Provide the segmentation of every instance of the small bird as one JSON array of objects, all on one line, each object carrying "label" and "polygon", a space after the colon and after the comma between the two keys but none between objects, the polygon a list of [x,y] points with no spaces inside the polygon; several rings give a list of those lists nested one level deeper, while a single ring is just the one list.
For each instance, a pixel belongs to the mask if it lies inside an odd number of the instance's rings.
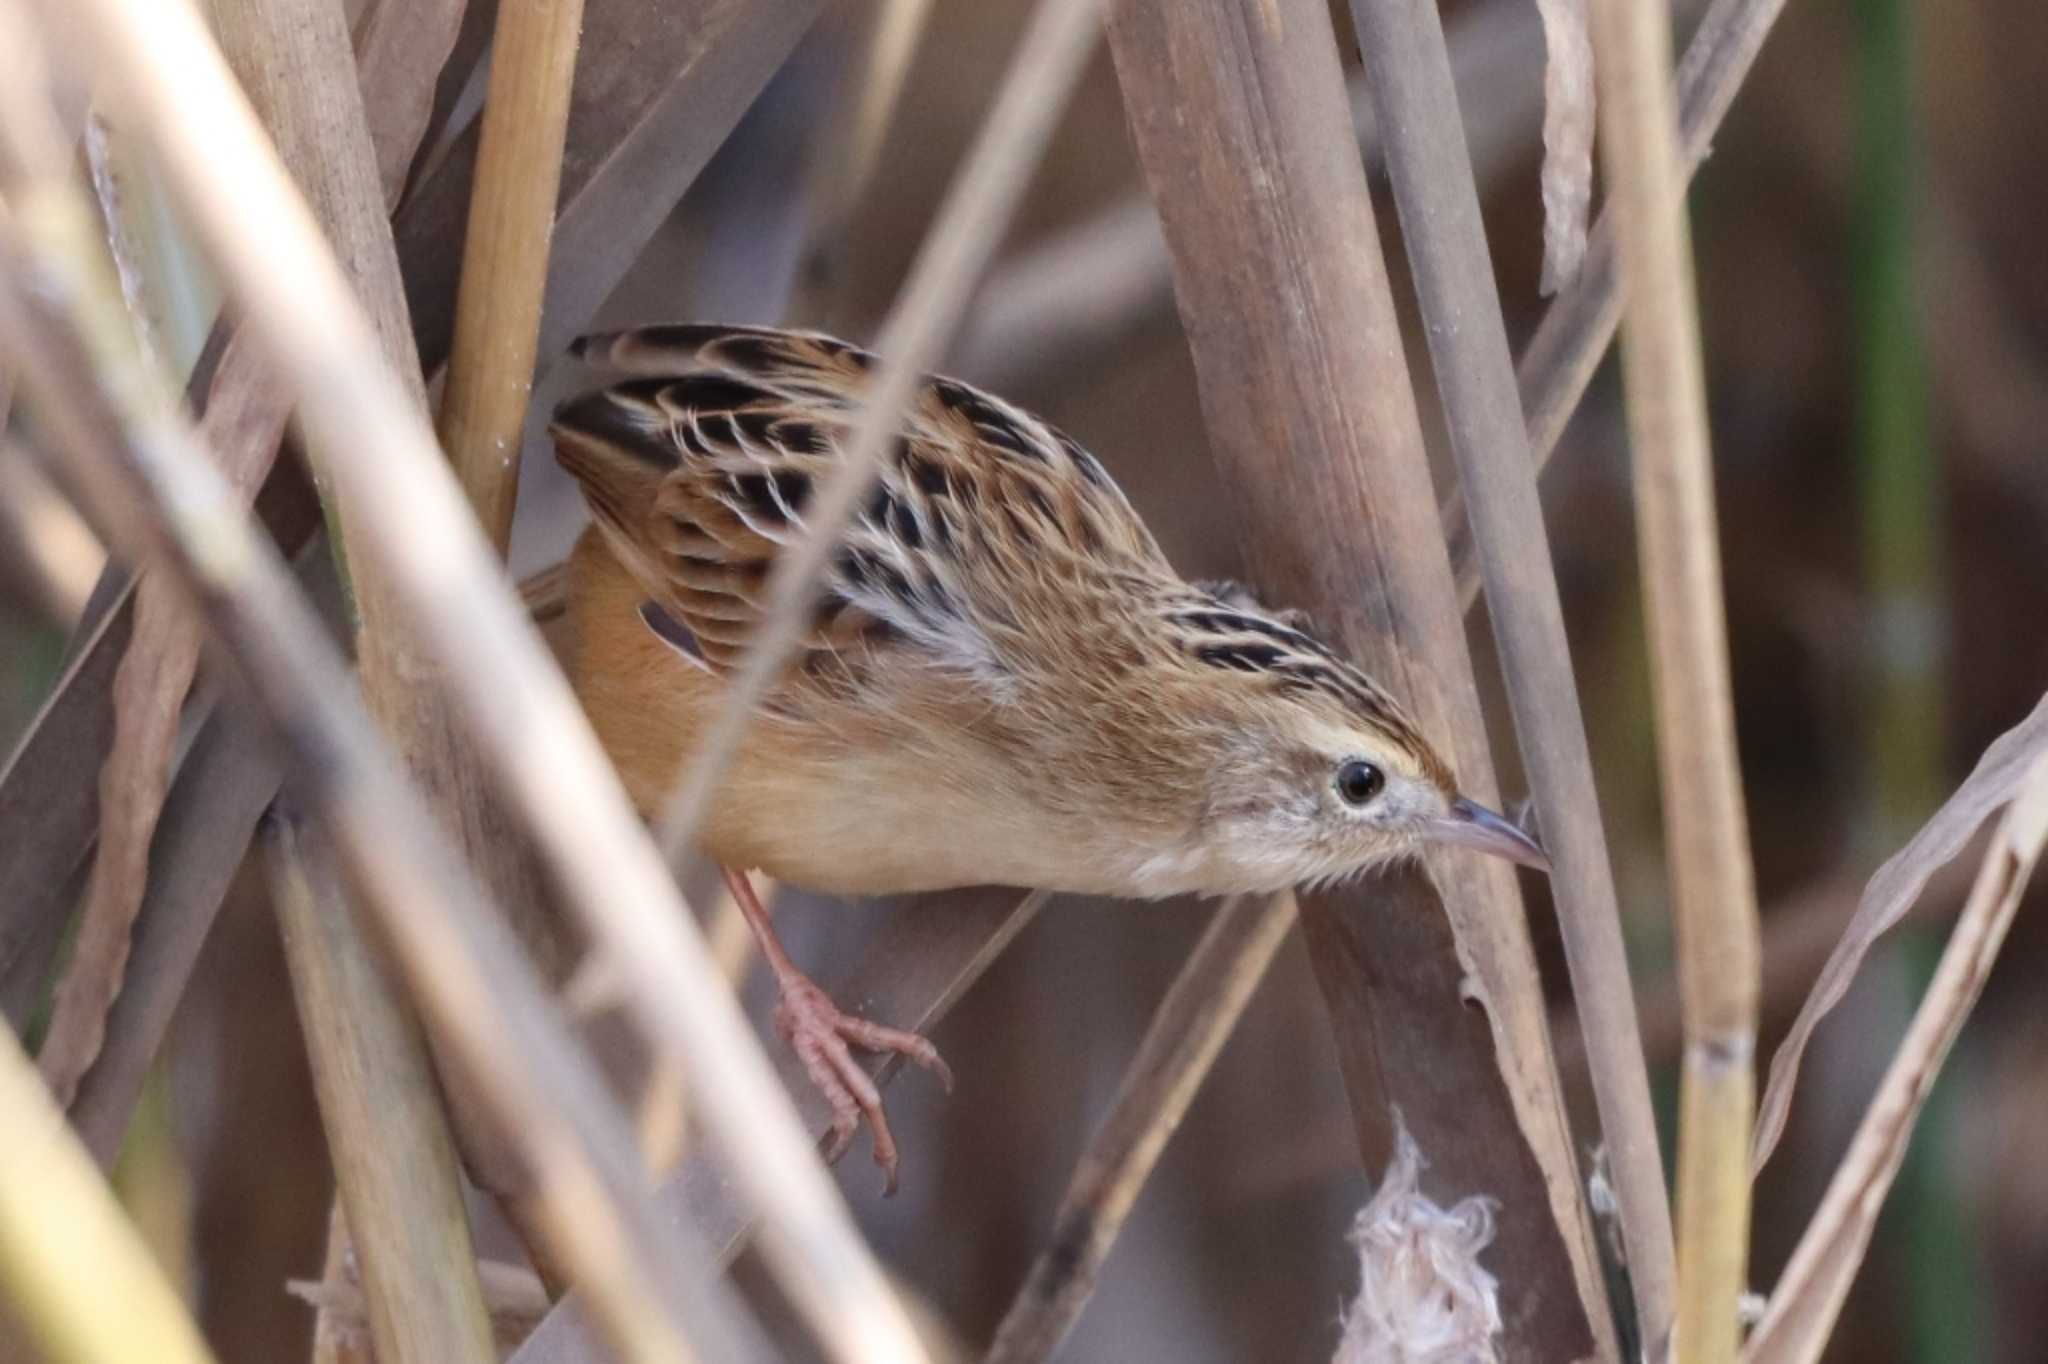
[{"label": "small bird", "polygon": [[[1505,818],[1459,795],[1451,768],[1383,688],[1316,639],[1299,613],[1268,611],[1236,584],[1184,581],[1100,462],[1050,423],[957,380],[929,377],[907,409],[871,496],[835,554],[800,653],[767,695],[709,808],[699,842],[722,867],[780,985],[776,1025],[834,1108],[831,1158],[844,1154],[865,1114],[892,1188],[897,1157],[877,1091],[850,1048],[899,1052],[952,1081],[927,1039],[842,1012],[789,958],[745,876],[748,868],[821,892],[855,897],[993,883],[1126,898],[1257,893],[1336,882],[1433,844],[1456,844],[1547,870],[1541,846]],[[675,324],[586,338],[575,351],[616,379],[559,407],[551,428],[561,464],[578,480],[593,517],[570,560],[568,598],[571,680],[640,810],[657,811],[716,708],[762,614],[775,557],[806,535],[806,509],[851,442],[874,357],[825,335],[761,328]]]}]

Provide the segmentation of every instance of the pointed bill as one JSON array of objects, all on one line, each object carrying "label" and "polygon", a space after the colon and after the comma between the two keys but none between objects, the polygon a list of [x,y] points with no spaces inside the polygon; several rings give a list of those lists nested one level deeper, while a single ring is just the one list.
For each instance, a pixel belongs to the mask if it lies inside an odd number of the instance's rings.
[{"label": "pointed bill", "polygon": [[1473,849],[1549,873],[1551,862],[1538,842],[1505,817],[1461,796],[1452,801],[1447,814],[1431,822],[1423,835],[1432,842]]}]

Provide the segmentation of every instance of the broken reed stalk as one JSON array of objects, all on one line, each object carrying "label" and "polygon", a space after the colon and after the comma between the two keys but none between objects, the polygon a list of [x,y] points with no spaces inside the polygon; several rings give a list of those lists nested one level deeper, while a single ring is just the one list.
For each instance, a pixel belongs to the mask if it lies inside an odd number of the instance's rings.
[{"label": "broken reed stalk", "polygon": [[157,1364],[213,1364],[213,1357],[179,1296],[58,1109],[12,1031],[0,1025],[0,1170],[0,1291],[9,1299],[10,1317],[29,1329],[52,1364],[124,1364],[145,1359]]},{"label": "broken reed stalk", "polygon": [[369,325],[198,18],[184,7],[141,0],[34,0],[76,44],[74,59],[100,72],[112,98],[148,136],[222,277],[287,373],[312,438],[352,453],[331,468],[342,496],[361,510],[362,535],[350,545],[385,571],[518,814],[593,940],[620,960],[635,1018],[654,1044],[682,1055],[709,1135],[762,1215],[767,1259],[829,1351],[840,1358],[922,1359],[914,1332],[817,1159],[751,1030],[706,952],[694,919],[633,812],[573,696],[505,582],[423,419],[381,355]]},{"label": "broken reed stalk", "polygon": [[324,812],[418,999],[446,1037],[538,1178],[548,1226],[592,1291],[594,1306],[623,1355],[635,1361],[672,1358],[683,1348],[685,1319],[702,1339],[734,1340],[736,1316],[701,1275],[706,1259],[677,1229],[649,1215],[628,1132],[597,1073],[564,1032],[540,983],[443,845],[348,686],[342,661],[284,573],[274,547],[256,532],[170,399],[133,360],[125,318],[90,240],[90,218],[68,179],[61,143],[34,139],[45,127],[29,101],[15,98],[0,126],[0,160],[15,218],[1,245],[0,338],[23,364],[43,429],[68,454],[75,481],[105,523],[119,527],[125,549],[177,572],[292,744],[308,796]]},{"label": "broken reed stalk", "polygon": [[274,810],[263,836],[265,864],[337,1184],[358,1260],[376,1358],[389,1364],[496,1364],[497,1356],[461,1195],[457,1159],[423,1037],[390,971],[363,935],[336,877],[330,853],[290,815]]},{"label": "broken reed stalk", "polygon": [[438,425],[442,441],[480,523],[502,557],[509,543],[516,499],[521,440],[534,376],[540,322],[584,0],[531,0],[499,6],[457,302],[456,327]]},{"label": "broken reed stalk", "polygon": [[1095,1290],[1098,1275],[1138,1196],[1297,917],[1294,896],[1290,893],[1269,897],[1240,897],[1220,908],[1157,1008],[1108,1112],[1081,1157],[1055,1217],[1050,1243],[1042,1250],[995,1336],[984,1364],[1035,1364],[1054,1355]]},{"label": "broken reed stalk", "polygon": [[1622,325],[1623,371],[1651,658],[1663,804],[1686,1035],[1678,1145],[1678,1295],[1674,1342],[1687,1361],[1722,1364],[1737,1357],[1739,1296],[1744,1292],[1749,1215],[1748,1155],[1755,1100],[1754,1055],[1760,974],[1758,915],[1737,758],[1702,362],[1665,11],[1633,0],[1594,0],[1599,117],[1625,309]]},{"label": "broken reed stalk", "polygon": [[820,578],[895,442],[903,413],[954,334],[1098,38],[1101,0],[1038,0],[994,102],[923,243],[876,343],[879,356],[840,466],[807,512],[807,533],[778,556],[764,590],[770,603],[713,721],[704,728],[664,808],[660,825],[663,850],[672,863],[682,856],[767,687],[783,672],[808,625]]},{"label": "broken reed stalk", "polygon": [[1355,19],[1450,438],[1473,525],[1507,692],[1552,867],[1551,881],[1619,1211],[1641,1340],[1661,1343],[1670,1330],[1676,1274],[1669,1204],[1618,902],[1555,574],[1474,176],[1464,143],[1448,52],[1436,7],[1407,0],[1351,0]]},{"label": "broken reed stalk", "polygon": [[[1517,379],[1528,430],[1528,442],[1539,472],[1548,465],[1621,320],[1623,289],[1615,252],[1613,211],[1605,207],[1595,222],[1578,276],[1552,300],[1517,364]],[[1713,0],[1691,38],[1677,74],[1681,139],[1686,177],[1696,173],[1786,0]],[[1481,574],[1461,496],[1455,493],[1446,503],[1444,514],[1462,604],[1468,611],[1480,594]]]},{"label": "broken reed stalk", "polygon": [[[1409,704],[1423,731],[1448,749],[1465,791],[1482,802],[1495,798],[1491,765],[1413,395],[1327,7],[1319,0],[1273,0],[1261,6],[1119,0],[1108,31],[1138,154],[1161,214],[1213,452],[1240,517],[1247,575],[1268,602],[1307,608],[1337,643]],[[1547,1035],[1542,991],[1512,870],[1492,859],[1446,855],[1379,873],[1358,889],[1300,897],[1302,925],[1332,1022],[1363,1157],[1376,1170],[1392,1155],[1389,1102],[1400,1104],[1446,1203],[1477,1193],[1497,1198],[1508,1358],[1575,1359],[1611,1349],[1611,1327]]]}]

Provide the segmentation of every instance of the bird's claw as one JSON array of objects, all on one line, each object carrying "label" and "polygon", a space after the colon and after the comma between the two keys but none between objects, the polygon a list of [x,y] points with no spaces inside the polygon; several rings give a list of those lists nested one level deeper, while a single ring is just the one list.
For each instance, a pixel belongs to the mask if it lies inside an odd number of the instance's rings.
[{"label": "bird's claw", "polygon": [[832,1111],[831,1127],[822,1152],[827,1163],[836,1163],[851,1146],[863,1115],[872,1129],[874,1159],[885,1175],[885,1196],[896,1193],[898,1154],[874,1077],[853,1057],[852,1048],[881,1053],[896,1053],[936,1074],[949,1094],[954,1078],[934,1046],[924,1036],[843,1012],[816,984],[802,977],[785,981],[775,1015],[776,1029],[793,1050]]}]

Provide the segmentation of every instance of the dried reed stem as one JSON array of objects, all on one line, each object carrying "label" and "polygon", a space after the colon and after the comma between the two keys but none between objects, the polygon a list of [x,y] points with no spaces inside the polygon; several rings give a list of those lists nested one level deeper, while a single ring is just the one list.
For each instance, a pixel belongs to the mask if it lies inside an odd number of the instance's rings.
[{"label": "dried reed stem", "polygon": [[1449,57],[1437,10],[1408,0],[1351,0],[1363,52],[1452,445],[1472,515],[1507,692],[1538,809],[1591,1077],[1615,1188],[1642,1340],[1661,1341],[1670,1329],[1676,1272],[1668,1199],[1618,903],[1558,591],[1472,166],[1465,149]]},{"label": "dried reed stem", "polygon": [[[1681,999],[1687,1025],[1678,1156],[1678,1294],[1674,1343],[1688,1361],[1719,1364],[1735,1359],[1739,1338],[1737,1303],[1744,1286],[1749,1206],[1748,1151],[1755,1099],[1754,1054],[1760,972],[1758,918],[1735,740],[1705,398],[1666,14],[1634,0],[1595,0],[1594,14],[1602,141],[1626,309],[1622,326],[1624,374],[1652,667],[1667,847],[1671,865]],[[1668,1342],[1648,1340],[1655,1358]]]},{"label": "dried reed stem", "polygon": [[[1540,471],[1548,464],[1620,322],[1623,287],[1616,260],[1612,212],[1604,209],[1594,226],[1579,275],[1553,299],[1518,362],[1517,377],[1532,455]],[[1689,43],[1677,75],[1685,175],[1697,173],[1722,122],[1786,0],[1713,0]],[[1444,513],[1462,603],[1468,610],[1480,593],[1480,570],[1460,496],[1451,497]]]},{"label": "dried reed stem", "polygon": [[1003,233],[1098,37],[1100,0],[1039,0],[989,115],[941,207],[876,343],[881,356],[841,465],[807,514],[808,533],[777,558],[765,590],[770,604],[716,716],[698,738],[693,754],[664,808],[660,826],[663,850],[672,862],[682,855],[765,690],[783,672],[807,625],[821,576],[895,440],[902,413],[958,328],[975,286]]},{"label": "dried reed stem", "polygon": [[996,1334],[985,1364],[1027,1364],[1052,1357],[1094,1292],[1099,1272],[1151,1172],[1295,920],[1296,908],[1292,893],[1272,897],[1242,897],[1220,908],[1159,1006],[1121,1082],[1112,1106],[1078,1163],[1055,1219],[1051,1242],[1041,1252]]},{"label": "dried reed stem", "polygon": [[11,1301],[10,1315],[30,1329],[53,1364],[211,1364],[213,1357],[179,1297],[59,1111],[11,1031],[0,1026],[0,1171],[0,1288]]},{"label": "dried reed stem", "polygon": [[351,1237],[359,1256],[372,1336],[383,1364],[496,1363],[497,1356],[462,1199],[456,1154],[423,1038],[385,964],[362,935],[336,878],[330,852],[286,815],[273,814],[265,832],[265,860],[324,1126]]},{"label": "dried reed stem", "polygon": [[574,698],[502,578],[425,425],[387,364],[357,303],[196,16],[182,6],[131,0],[36,0],[63,11],[64,31],[77,36],[79,61],[100,71],[137,128],[145,129],[224,279],[287,370],[311,434],[355,455],[333,466],[338,487],[362,512],[361,550],[389,573],[514,803],[592,936],[623,962],[635,1016],[658,1046],[673,1046],[685,1058],[710,1135],[763,1215],[767,1257],[829,1349],[839,1358],[921,1358],[919,1341],[815,1157],[742,1014],[711,963],[690,912],[640,827]]},{"label": "dried reed stem", "polygon": [[502,557],[509,542],[516,498],[521,437],[530,396],[584,0],[537,0],[499,6],[457,305],[456,325],[439,422],[442,442],[480,522]]},{"label": "dried reed stem", "polygon": [[[1207,5],[1121,0],[1110,22],[1110,42],[1139,155],[1163,222],[1213,452],[1239,517],[1247,575],[1269,602],[1307,608],[1338,643],[1408,703],[1423,730],[1447,750],[1467,794],[1495,799],[1491,765],[1416,409],[1327,7],[1319,0]],[[1579,1358],[1603,1348],[1609,1319],[1547,1036],[1542,991],[1512,870],[1492,859],[1443,855],[1376,875],[1354,890],[1300,897],[1302,924],[1331,1018],[1362,1155],[1376,1169],[1392,1154],[1389,1101],[1399,1104],[1443,1187],[1500,1201],[1498,1256],[1516,1269],[1502,1303],[1512,1358]]]}]

